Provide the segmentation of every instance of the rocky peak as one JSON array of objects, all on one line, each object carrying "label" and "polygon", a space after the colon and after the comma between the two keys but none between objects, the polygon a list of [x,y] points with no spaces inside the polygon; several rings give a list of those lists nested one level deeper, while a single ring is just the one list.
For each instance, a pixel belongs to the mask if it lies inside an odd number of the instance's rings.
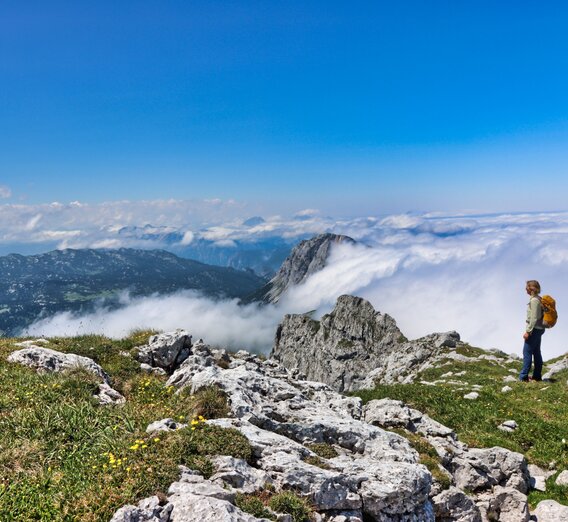
[{"label": "rocky peak", "polygon": [[411,382],[415,376],[449,349],[456,346],[460,338],[458,333],[435,334],[413,341],[408,341],[391,316],[376,311],[370,302],[359,297],[344,295],[338,298],[334,310],[317,321],[304,314],[290,314],[285,316],[276,333],[272,356],[290,370],[295,370],[307,379],[324,382],[338,391],[351,391],[364,387],[373,387],[375,382],[389,383],[400,382]]},{"label": "rocky peak", "polygon": [[299,243],[285,260],[277,273],[274,277],[262,290],[261,300],[274,303],[278,301],[280,297],[289,287],[299,284],[312,274],[320,270],[325,266],[331,250],[332,246],[341,243],[349,243],[354,244],[355,240],[347,236],[325,233]]}]

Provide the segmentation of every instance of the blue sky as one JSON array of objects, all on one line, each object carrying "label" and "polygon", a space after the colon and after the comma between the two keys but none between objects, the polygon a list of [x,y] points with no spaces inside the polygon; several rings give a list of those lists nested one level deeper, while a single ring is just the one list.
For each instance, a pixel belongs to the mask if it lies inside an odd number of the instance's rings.
[{"label": "blue sky", "polygon": [[85,202],[166,198],[191,199],[219,198],[253,202],[262,210],[292,211],[308,207],[330,213],[348,215],[430,210],[453,211],[551,210],[564,208],[568,184],[568,43],[565,34],[568,6],[562,2],[276,2],[266,1],[229,2],[147,2],[26,2],[5,0],[0,5],[0,183],[4,203]]}]

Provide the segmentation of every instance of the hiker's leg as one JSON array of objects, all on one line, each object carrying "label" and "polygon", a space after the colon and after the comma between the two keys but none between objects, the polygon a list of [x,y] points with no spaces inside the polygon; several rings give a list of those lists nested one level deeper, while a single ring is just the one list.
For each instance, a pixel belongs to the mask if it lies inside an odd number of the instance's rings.
[{"label": "hiker's leg", "polygon": [[[528,341],[525,341],[523,348],[523,366],[519,376],[520,381],[528,381],[528,375],[530,371],[532,363],[532,348]],[[530,341],[530,336],[529,339]]]},{"label": "hiker's leg", "polygon": [[543,362],[541,352],[541,339],[545,330],[535,329],[533,334],[535,338],[532,343],[534,360],[534,364],[533,379],[538,380],[542,380],[542,370]]}]

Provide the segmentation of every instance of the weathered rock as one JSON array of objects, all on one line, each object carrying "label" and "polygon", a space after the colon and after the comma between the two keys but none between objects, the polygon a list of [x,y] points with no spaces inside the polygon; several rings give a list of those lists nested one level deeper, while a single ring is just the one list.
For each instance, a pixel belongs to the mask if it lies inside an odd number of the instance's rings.
[{"label": "weathered rock", "polygon": [[148,364],[144,363],[140,363],[140,369],[145,372],[148,373],[152,373],[158,375],[166,375],[166,373],[164,369],[157,367],[153,367]]},{"label": "weathered rock", "polygon": [[425,436],[444,437],[455,437],[454,432],[450,429],[435,421],[427,415],[408,407],[401,401],[386,399],[372,400],[367,403],[364,408],[364,421],[387,428],[397,427],[407,429],[408,431],[420,433]]},{"label": "weathered rock", "polygon": [[485,494],[478,497],[477,504],[484,518],[488,520],[496,520],[500,522],[529,522],[529,510],[526,495],[515,489],[496,486],[492,493]]},{"label": "weathered rock", "polygon": [[538,522],[564,522],[568,521],[568,506],[562,505],[553,500],[543,500],[537,505],[533,513],[534,516]]},{"label": "weathered rock", "polygon": [[153,368],[158,367],[170,373],[176,368],[190,355],[192,346],[191,337],[187,331],[179,329],[174,331],[151,336],[147,345],[138,348],[137,358],[142,364],[146,364]]},{"label": "weathered rock", "polygon": [[170,518],[170,514],[173,506],[161,506],[158,497],[154,496],[141,500],[137,506],[130,505],[124,506],[115,513],[110,522],[169,522]]},{"label": "weathered rock", "polygon": [[456,488],[475,492],[489,489],[494,486],[500,486],[515,489],[524,494],[528,493],[530,479],[526,461],[523,455],[498,447],[485,449],[473,448],[446,457],[445,467],[449,469],[454,477]]},{"label": "weathered rock", "polygon": [[530,477],[530,488],[535,489],[539,491],[546,491],[546,480],[556,472],[553,470],[545,470],[534,464],[529,464],[528,469]]},{"label": "weathered rock", "polygon": [[555,481],[556,485],[561,486],[568,486],[568,470],[563,470],[558,476]]},{"label": "weathered rock", "polygon": [[54,350],[32,345],[30,345],[26,348],[15,351],[10,354],[7,359],[8,361],[21,364],[34,369],[39,373],[61,372],[79,369],[84,369],[95,375],[109,385],[109,377],[99,365],[89,358],[70,353],[59,352]]},{"label": "weathered rock", "polygon": [[98,400],[100,404],[104,405],[113,404],[124,404],[126,401],[125,397],[121,395],[118,391],[114,389],[106,383],[100,383],[99,386],[99,393],[95,396]]},{"label": "weathered rock", "polygon": [[231,503],[225,500],[220,500],[210,496],[203,496],[191,494],[172,495],[168,500],[173,507],[170,516],[169,522],[269,522],[268,519],[261,519],[245,513]]},{"label": "weathered rock", "polygon": [[274,483],[269,475],[262,470],[252,467],[244,459],[238,459],[228,456],[218,456],[211,459],[216,471],[210,478],[211,482],[230,486],[239,491],[245,493],[252,493],[263,488],[268,484]]},{"label": "weathered rock", "polygon": [[[503,377],[503,381],[507,383],[517,382],[515,381],[519,380],[511,375]],[[518,372],[516,370],[512,370],[516,373]]]},{"label": "weathered rock", "polygon": [[507,393],[513,390],[512,389],[510,386],[504,386],[501,390],[502,393]]},{"label": "weathered rock", "polygon": [[361,298],[345,295],[339,297],[334,310],[317,321],[306,315],[286,315],[277,330],[272,357],[290,370],[296,370],[307,379],[325,383],[339,391],[349,391],[364,387],[373,387],[375,381],[384,383],[411,382],[417,372],[424,369],[433,356],[448,350],[447,345],[460,337],[454,332],[446,334],[435,334],[409,343],[395,324],[393,317],[375,311],[369,302]]},{"label": "weathered rock", "polygon": [[[502,516],[521,511],[515,491],[526,492],[530,481],[523,456],[501,448],[471,449],[458,441],[453,431],[401,402],[388,400],[370,401],[363,409],[360,399],[340,395],[325,384],[301,379],[298,372],[289,372],[274,360],[265,361],[244,351],[229,357],[199,341],[192,346],[190,355],[170,377],[167,384],[181,389],[188,386],[193,394],[203,387],[216,386],[225,391],[232,418],[209,420],[208,424],[237,429],[249,440],[253,454],[250,463],[227,456],[213,458],[216,471],[209,482],[185,469],[179,481],[171,485],[166,506],[171,506],[171,520],[190,520],[199,505],[210,514],[198,511],[198,516],[216,516],[216,520],[239,520],[240,513],[233,505],[236,492],[253,493],[270,483],[276,491],[292,490],[307,499],[317,512],[314,519],[324,522],[353,522],[365,519],[387,522],[434,522],[435,516],[431,497],[439,498],[439,513],[449,513],[450,506],[455,506],[455,520],[478,522],[480,513],[497,513]],[[406,439],[381,427],[402,428],[421,435],[436,449],[441,463],[455,485],[481,496],[478,509],[459,489],[446,494],[437,486],[432,490],[432,477]],[[332,446],[338,456],[326,459],[313,453],[309,447],[313,442]],[[164,426],[170,430],[172,425],[164,421]]]},{"label": "weathered rock", "polygon": [[166,418],[161,420],[153,422],[146,427],[146,432],[150,434],[161,431],[167,431],[165,432],[173,431],[187,427],[187,424],[179,423],[170,418]]},{"label": "weathered rock", "polygon": [[542,375],[543,380],[549,380],[553,379],[555,375],[568,368],[568,357],[564,357],[564,358],[559,360],[548,367],[546,372]]},{"label": "weathered rock", "polygon": [[463,398],[469,400],[475,400],[479,398],[479,393],[475,392],[471,392],[471,393],[464,395]]},{"label": "weathered rock", "polygon": [[449,489],[444,491],[437,496],[433,497],[432,501],[436,518],[436,522],[482,522],[480,510],[475,504],[473,500],[462,491],[454,487],[450,487]]},{"label": "weathered rock", "polygon": [[7,359],[8,361],[24,365],[34,369],[39,373],[63,372],[81,369],[86,370],[102,381],[99,385],[98,393],[95,396],[101,405],[115,404],[121,404],[125,402],[125,398],[117,391],[110,386],[110,379],[102,367],[89,358],[70,353],[59,352],[54,350],[33,345],[25,341],[27,347],[23,349],[12,352]]},{"label": "weathered rock", "polygon": [[503,431],[511,432],[515,431],[518,427],[518,424],[513,420],[507,420],[502,423],[502,424],[498,426],[498,430],[499,429]]},{"label": "weathered rock", "polygon": [[277,303],[284,292],[293,286],[302,282],[311,275],[324,268],[331,250],[333,246],[342,243],[348,243],[355,244],[354,240],[348,236],[325,233],[314,237],[308,240],[301,241],[284,261],[276,275],[271,280],[260,292],[258,299],[267,302]]},{"label": "weathered rock", "polygon": [[[232,412],[237,418],[213,420],[209,423],[238,429],[247,437],[253,449],[255,465],[270,476],[277,489],[292,489],[307,497],[319,512],[361,510],[377,519],[394,520],[434,520],[428,500],[431,478],[426,468],[418,464],[418,455],[404,438],[356,419],[353,415],[360,416],[360,401],[345,398],[334,392],[327,385],[293,379],[273,361],[262,361],[257,357],[249,356],[239,361],[233,360],[228,368],[220,368],[214,362],[210,349],[204,345],[198,354],[194,352],[171,377],[167,384],[181,387],[191,386],[192,393],[205,386],[216,385],[226,392]],[[323,459],[328,470],[306,462],[306,458],[315,456],[303,443],[330,443],[344,452],[335,459]]]}]

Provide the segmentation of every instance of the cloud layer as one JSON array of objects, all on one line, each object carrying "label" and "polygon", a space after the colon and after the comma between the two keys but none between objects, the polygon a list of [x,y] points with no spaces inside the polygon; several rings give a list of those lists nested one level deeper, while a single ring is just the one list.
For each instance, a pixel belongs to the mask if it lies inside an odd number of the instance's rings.
[{"label": "cloud layer", "polygon": [[270,349],[277,324],[285,313],[300,312],[316,309],[320,315],[330,310],[339,294],[350,293],[370,299],[376,309],[393,316],[407,337],[414,338],[436,331],[458,330],[465,341],[486,348],[498,348],[510,353],[521,353],[527,297],[524,290],[526,279],[539,279],[544,293],[552,294],[558,301],[560,318],[557,326],[543,337],[543,354],[546,360],[567,352],[568,324],[563,321],[563,304],[568,302],[568,283],[566,264],[568,257],[568,213],[512,214],[481,216],[399,215],[377,218],[371,217],[336,221],[308,212],[305,219],[275,220],[245,230],[235,223],[209,228],[209,237],[224,241],[260,232],[255,228],[275,230],[280,234],[329,230],[350,235],[362,243],[354,246],[343,244],[333,250],[328,265],[299,286],[292,288],[278,305],[259,309],[255,306],[239,307],[235,301],[213,301],[188,292],[129,301],[118,311],[99,310],[93,314],[78,318],[65,313],[36,324],[29,331],[35,334],[74,334],[93,330],[120,337],[136,326],[163,329],[184,327],[212,343],[266,352]]}]

